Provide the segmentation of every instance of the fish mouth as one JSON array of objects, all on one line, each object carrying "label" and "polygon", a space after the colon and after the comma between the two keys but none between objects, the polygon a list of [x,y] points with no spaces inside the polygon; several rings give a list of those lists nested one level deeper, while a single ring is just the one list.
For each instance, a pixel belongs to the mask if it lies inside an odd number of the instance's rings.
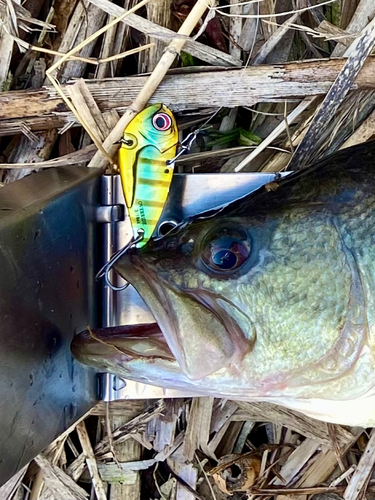
[{"label": "fish mouth", "polygon": [[[72,351],[75,357],[85,363],[90,364],[90,360],[95,359],[98,365],[101,360],[105,359],[104,363],[113,358],[119,357],[125,363],[132,361],[134,359],[161,359],[174,361],[174,357],[170,351],[160,330],[156,323],[145,323],[147,324],[129,325],[111,327],[111,334],[108,336],[108,328],[88,329],[83,331],[73,339],[71,346]],[[103,369],[109,368],[104,365]]]},{"label": "fish mouth", "polygon": [[210,375],[231,364],[236,366],[251,347],[252,341],[247,338],[238,324],[227,310],[218,306],[213,296],[203,292],[181,290],[173,286],[148,266],[135,251],[126,255],[116,264],[116,269],[123,278],[133,285],[151,311],[162,333],[171,353],[174,357],[184,374],[191,380],[198,380]]}]

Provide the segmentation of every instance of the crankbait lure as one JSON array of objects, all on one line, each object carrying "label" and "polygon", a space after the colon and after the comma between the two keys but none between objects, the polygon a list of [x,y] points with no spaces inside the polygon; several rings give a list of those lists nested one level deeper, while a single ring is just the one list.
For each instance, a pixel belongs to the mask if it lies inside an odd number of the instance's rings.
[{"label": "crankbait lure", "polygon": [[171,111],[164,104],[156,104],[148,107],[136,116],[125,129],[118,155],[118,160],[122,184],[126,203],[133,230],[134,238],[142,235],[137,243],[133,242],[138,248],[145,246],[153,234],[162,213],[168,194],[173,175],[174,161],[176,155],[178,139],[178,131],[175,119]]}]

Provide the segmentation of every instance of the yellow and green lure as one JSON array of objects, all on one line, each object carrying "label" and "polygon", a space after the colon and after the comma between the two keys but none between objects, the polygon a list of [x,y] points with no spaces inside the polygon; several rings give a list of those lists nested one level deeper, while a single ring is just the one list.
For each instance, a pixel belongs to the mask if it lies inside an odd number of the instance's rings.
[{"label": "yellow and green lure", "polygon": [[121,179],[127,208],[135,237],[142,231],[144,236],[136,246],[140,248],[147,244],[153,233],[159,220],[168,196],[170,185],[172,180],[174,164],[166,163],[176,157],[178,137],[178,129],[172,112],[163,104],[156,104],[148,107],[136,116],[125,129],[118,156]]}]

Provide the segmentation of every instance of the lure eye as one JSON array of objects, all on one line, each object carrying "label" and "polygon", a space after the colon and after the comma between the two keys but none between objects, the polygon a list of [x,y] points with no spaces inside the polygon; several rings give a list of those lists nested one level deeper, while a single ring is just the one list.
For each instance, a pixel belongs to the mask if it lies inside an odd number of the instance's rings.
[{"label": "lure eye", "polygon": [[202,259],[206,266],[212,270],[218,272],[233,272],[243,265],[249,258],[251,251],[251,247],[246,233],[239,231],[233,231],[225,229],[218,233],[204,245],[204,249],[202,255]]},{"label": "lure eye", "polygon": [[153,116],[152,121],[153,126],[156,130],[161,131],[166,131],[170,129],[172,125],[172,120],[170,116],[168,114],[164,113],[158,113]]}]

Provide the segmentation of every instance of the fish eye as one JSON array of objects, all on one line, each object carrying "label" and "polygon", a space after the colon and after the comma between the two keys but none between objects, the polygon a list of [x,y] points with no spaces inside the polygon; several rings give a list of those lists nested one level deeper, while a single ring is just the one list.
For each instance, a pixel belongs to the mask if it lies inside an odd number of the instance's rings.
[{"label": "fish eye", "polygon": [[164,113],[157,113],[153,116],[152,121],[152,123],[154,128],[159,131],[166,131],[170,129],[172,125],[172,120],[170,116],[168,114]]},{"label": "fish eye", "polygon": [[223,229],[210,237],[203,243],[202,259],[206,266],[210,269],[217,272],[231,272],[236,270],[242,266],[249,258],[251,251],[251,247],[248,235],[242,230]]}]

